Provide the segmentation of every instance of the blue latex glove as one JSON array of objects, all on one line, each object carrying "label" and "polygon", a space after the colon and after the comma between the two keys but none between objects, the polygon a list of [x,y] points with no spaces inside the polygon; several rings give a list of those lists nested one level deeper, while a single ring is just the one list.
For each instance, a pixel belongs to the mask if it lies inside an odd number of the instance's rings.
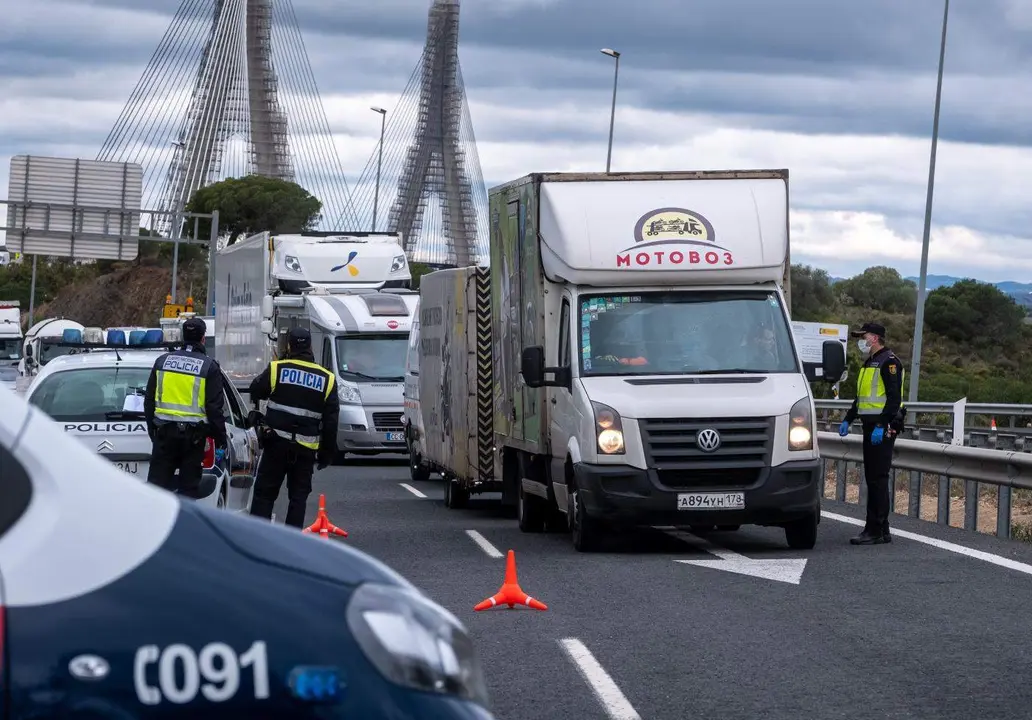
[{"label": "blue latex glove", "polygon": [[227,451],[223,448],[215,448],[215,458],[217,463],[221,463],[224,459]]},{"label": "blue latex glove", "polygon": [[873,445],[877,445],[881,443],[883,439],[884,435],[884,428],[880,427],[876,427],[872,432],[871,437],[871,442]]},{"label": "blue latex glove", "polygon": [[842,421],[839,427],[839,432],[838,430],[840,436],[844,437],[849,434],[850,423],[846,421]]}]

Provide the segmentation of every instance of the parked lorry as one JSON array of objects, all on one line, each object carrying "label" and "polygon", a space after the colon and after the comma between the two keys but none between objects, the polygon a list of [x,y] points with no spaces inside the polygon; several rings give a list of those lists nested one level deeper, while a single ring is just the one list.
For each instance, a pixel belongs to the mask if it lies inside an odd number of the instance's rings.
[{"label": "parked lorry", "polygon": [[298,325],[311,331],[315,361],[335,372],[341,406],[337,443],[340,454],[405,453],[402,419],[404,370],[407,342],[419,294],[411,289],[411,273],[398,233],[310,233],[283,235],[260,233],[220,250],[216,258],[215,357],[241,392],[247,393],[250,383],[272,360],[285,356],[289,330]]},{"label": "parked lorry", "polygon": [[[424,417],[434,407],[443,415],[437,424],[455,446],[448,479],[452,499],[487,487],[481,452],[462,451],[462,444],[492,432],[494,472],[505,502],[515,503],[521,530],[533,532],[558,523],[568,526],[577,550],[594,550],[614,527],[640,525],[691,526],[695,532],[737,528],[744,524],[783,527],[790,547],[811,548],[816,543],[822,488],[812,392],[790,327],[788,172],[784,170],[594,174],[538,172],[490,190],[491,268],[430,274],[421,279],[419,386]],[[477,382],[477,413],[459,396],[449,403],[440,385],[456,382],[467,354],[476,357],[476,368],[491,366],[490,394]],[[835,339],[822,343],[822,372],[812,374],[834,383],[846,369],[844,347]],[[428,462],[439,463],[448,439],[430,437],[432,422],[426,417]],[[451,282],[459,309],[448,315],[445,287]],[[431,341],[429,321],[438,318],[448,329],[437,330],[441,344]],[[474,301],[459,288],[473,275]],[[490,314],[490,341],[469,327],[483,328]],[[439,355],[442,369],[426,370]]]},{"label": "parked lorry", "polygon": [[16,300],[8,301],[0,300],[0,383],[4,383],[14,388],[19,372],[19,366],[22,356],[23,333],[21,327],[21,319],[20,302]]}]

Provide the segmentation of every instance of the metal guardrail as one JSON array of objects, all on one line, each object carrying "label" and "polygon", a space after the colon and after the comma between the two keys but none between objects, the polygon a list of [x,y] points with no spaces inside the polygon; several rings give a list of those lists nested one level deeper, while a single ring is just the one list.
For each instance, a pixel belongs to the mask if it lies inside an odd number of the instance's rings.
[{"label": "metal guardrail", "polygon": [[[1014,529],[1032,537],[1032,454],[903,439],[898,439],[894,447],[890,507],[892,512],[1007,538],[1015,537]],[[842,438],[835,433],[818,432],[818,441],[824,468],[824,497],[849,503],[855,487],[857,504],[865,505],[867,493],[862,470],[862,438],[854,433]],[[1016,490],[1020,517],[1027,517],[1028,523],[1014,524],[1014,504],[1011,492]],[[962,495],[963,509],[962,524],[954,524],[953,510],[960,501]],[[923,512],[922,499],[935,502],[935,514]],[[905,512],[897,511],[898,496],[907,495]],[[985,511],[995,511],[995,525],[986,522]]]}]

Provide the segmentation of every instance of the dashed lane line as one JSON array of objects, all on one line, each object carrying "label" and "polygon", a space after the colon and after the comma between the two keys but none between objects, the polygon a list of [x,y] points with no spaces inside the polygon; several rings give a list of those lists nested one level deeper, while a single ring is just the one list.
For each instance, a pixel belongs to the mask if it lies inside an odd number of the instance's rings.
[{"label": "dashed lane line", "polygon": [[502,558],[503,554],[481,534],[475,530],[470,529],[465,531],[468,536],[490,557],[495,558]]},{"label": "dashed lane line", "polygon": [[[901,537],[961,555],[980,560],[1026,574],[1032,575],[1032,565],[1013,560],[999,555],[973,549],[965,546],[903,530],[893,528],[890,533],[895,537]],[[829,519],[861,527],[865,525],[865,521],[826,511],[822,511],[822,516]]]},{"label": "dashed lane line", "polygon": [[640,716],[613,680],[585,645],[578,638],[566,638],[559,641],[561,646],[592,690],[611,720],[641,720]]},{"label": "dashed lane line", "polygon": [[414,495],[419,498],[426,499],[428,496],[423,493],[419,490],[412,486],[406,483],[399,483],[401,487],[405,489]]}]

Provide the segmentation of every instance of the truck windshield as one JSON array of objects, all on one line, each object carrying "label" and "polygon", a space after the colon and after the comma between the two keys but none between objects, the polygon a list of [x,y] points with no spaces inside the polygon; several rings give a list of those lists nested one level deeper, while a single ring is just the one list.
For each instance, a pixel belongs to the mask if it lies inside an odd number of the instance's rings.
[{"label": "truck windshield", "polygon": [[125,399],[128,394],[144,394],[151,368],[116,367],[88,368],[57,372],[43,379],[33,391],[27,401],[57,421],[76,422],[102,422],[115,419],[143,418],[143,414],[138,412],[125,412]]},{"label": "truck windshield", "polygon": [[23,342],[21,338],[4,338],[0,340],[0,361],[7,360],[21,360],[21,350]]},{"label": "truck windshield", "polygon": [[407,333],[389,334],[371,334],[365,334],[342,336],[336,338],[337,368],[340,375],[346,379],[389,381],[402,382],[405,374],[406,358],[409,337]]},{"label": "truck windshield", "polygon": [[37,358],[39,365],[44,365],[54,358],[64,355],[76,354],[81,351],[77,348],[72,348],[60,345],[53,344],[43,341],[40,344],[39,357]]},{"label": "truck windshield", "polygon": [[580,296],[579,301],[581,374],[587,376],[614,375],[663,375],[741,373],[790,373],[799,371],[787,324],[778,295],[768,291],[677,291],[673,292],[653,292],[630,295]]}]

